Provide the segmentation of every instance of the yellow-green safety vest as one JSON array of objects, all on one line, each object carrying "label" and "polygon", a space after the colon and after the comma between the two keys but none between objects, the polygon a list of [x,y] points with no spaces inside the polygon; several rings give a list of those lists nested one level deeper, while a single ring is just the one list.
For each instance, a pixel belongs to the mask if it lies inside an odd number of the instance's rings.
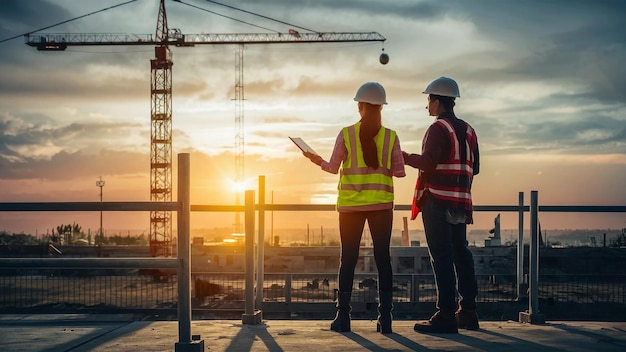
[{"label": "yellow-green safety vest", "polygon": [[361,122],[342,129],[343,137],[348,152],[347,157],[342,166],[338,188],[337,211],[363,211],[381,209],[381,205],[388,204],[392,207],[394,199],[394,193],[392,165],[392,151],[396,136],[396,132],[382,126],[375,137],[379,166],[376,170],[368,167],[363,158],[363,152],[359,137]]}]

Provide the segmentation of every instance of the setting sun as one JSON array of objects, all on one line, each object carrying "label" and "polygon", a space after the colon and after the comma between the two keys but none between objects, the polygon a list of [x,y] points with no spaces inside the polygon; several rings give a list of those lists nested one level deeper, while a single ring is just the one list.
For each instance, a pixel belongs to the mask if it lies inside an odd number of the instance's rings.
[{"label": "setting sun", "polygon": [[242,193],[246,191],[247,190],[253,190],[257,187],[252,179],[247,179],[242,181],[238,181],[233,179],[229,179],[228,178],[227,183],[230,187],[231,191],[234,193]]},{"label": "setting sun", "polygon": [[335,194],[315,194],[311,196],[310,201],[311,204],[335,204],[337,200],[337,195]]}]

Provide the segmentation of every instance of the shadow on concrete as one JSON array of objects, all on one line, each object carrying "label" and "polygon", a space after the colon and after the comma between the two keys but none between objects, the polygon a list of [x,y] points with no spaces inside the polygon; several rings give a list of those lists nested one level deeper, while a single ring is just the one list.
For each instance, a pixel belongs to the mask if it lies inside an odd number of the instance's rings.
[{"label": "shadow on concrete", "polygon": [[[8,325],[12,328],[22,328],[27,327],[38,331],[38,335],[48,336],[48,338],[43,337],[33,340],[29,339],[24,336],[7,336],[3,338],[3,348],[10,350],[26,351],[30,348],[44,352],[70,351],[79,348],[85,348],[91,343],[95,341],[99,344],[119,338],[127,334],[135,331],[143,327],[133,322],[112,322],[102,323],[66,321],[61,323],[52,321],[37,322],[31,321],[11,321]],[[82,329],[91,329],[86,333],[81,332]],[[49,334],[43,332],[49,329]]]},{"label": "shadow on concrete", "polygon": [[382,347],[371,341],[356,333],[352,332],[347,332],[345,333],[338,333],[343,335],[347,338],[351,340],[360,345],[363,349],[364,350],[375,351],[379,351],[384,350]]},{"label": "shadow on concrete", "polygon": [[[608,329],[604,328],[600,330],[606,333],[606,334],[591,332],[591,331],[563,324],[550,324],[551,327],[562,330],[567,333],[576,335],[580,335],[585,336],[594,340],[600,343],[608,343],[606,344],[622,347],[626,350],[626,335],[624,330],[617,328],[612,329]],[[618,336],[623,338],[615,338],[611,336],[606,335],[610,333],[613,333]]]},{"label": "shadow on concrete", "polygon": [[239,324],[233,326],[240,326],[240,329],[236,336],[232,339],[230,345],[224,350],[227,352],[231,352],[252,351],[252,345],[257,338],[262,341],[270,352],[285,352],[276,342],[272,335],[267,330],[267,325],[264,323],[255,325]]},{"label": "shadow on concrete", "polygon": [[403,345],[404,346],[412,351],[430,351],[431,349],[421,345],[418,343],[401,335],[394,333],[390,334],[383,335],[399,344]]},{"label": "shadow on concrete", "polygon": [[509,335],[483,329],[478,330],[487,335],[494,336],[506,341],[510,341],[510,343],[498,342],[491,342],[487,339],[480,339],[465,335],[458,335],[461,337],[458,341],[468,344],[470,346],[488,351],[499,351],[510,350],[512,346],[523,346],[524,349],[528,351],[556,352],[563,351],[563,349],[544,345],[544,344],[537,343],[527,339],[522,339]]}]

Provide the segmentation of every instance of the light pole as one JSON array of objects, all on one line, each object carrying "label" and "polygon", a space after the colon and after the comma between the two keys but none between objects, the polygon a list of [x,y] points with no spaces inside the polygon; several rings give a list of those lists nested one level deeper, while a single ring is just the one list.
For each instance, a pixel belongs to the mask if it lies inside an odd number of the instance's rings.
[{"label": "light pole", "polygon": [[[102,224],[103,220],[102,209],[100,212],[100,225],[99,236],[97,237],[96,244],[100,247],[102,239],[103,233],[103,226]],[[102,205],[103,195],[103,188],[105,184],[105,181],[103,181],[101,176],[100,176],[98,181],[96,181],[96,186],[100,188],[100,201]]]}]

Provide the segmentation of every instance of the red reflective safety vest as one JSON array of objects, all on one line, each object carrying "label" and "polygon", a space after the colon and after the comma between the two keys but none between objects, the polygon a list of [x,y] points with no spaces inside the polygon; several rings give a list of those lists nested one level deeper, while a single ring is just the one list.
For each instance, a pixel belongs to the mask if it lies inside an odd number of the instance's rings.
[{"label": "red reflective safety vest", "polygon": [[[426,190],[435,198],[441,201],[449,208],[466,209],[467,216],[466,223],[472,223],[472,213],[473,209],[471,195],[471,188],[474,172],[473,168],[475,155],[474,152],[477,147],[477,137],[474,130],[469,124],[465,123],[466,129],[465,148],[461,148],[454,128],[451,122],[445,118],[441,118],[433,122],[443,128],[448,132],[451,144],[450,153],[447,159],[437,165],[434,171],[430,171],[427,176],[421,169],[418,177],[413,199],[411,219],[414,220],[420,212],[419,203]],[[427,136],[425,136],[422,145],[425,146]],[[460,155],[464,150],[465,155]]]}]

